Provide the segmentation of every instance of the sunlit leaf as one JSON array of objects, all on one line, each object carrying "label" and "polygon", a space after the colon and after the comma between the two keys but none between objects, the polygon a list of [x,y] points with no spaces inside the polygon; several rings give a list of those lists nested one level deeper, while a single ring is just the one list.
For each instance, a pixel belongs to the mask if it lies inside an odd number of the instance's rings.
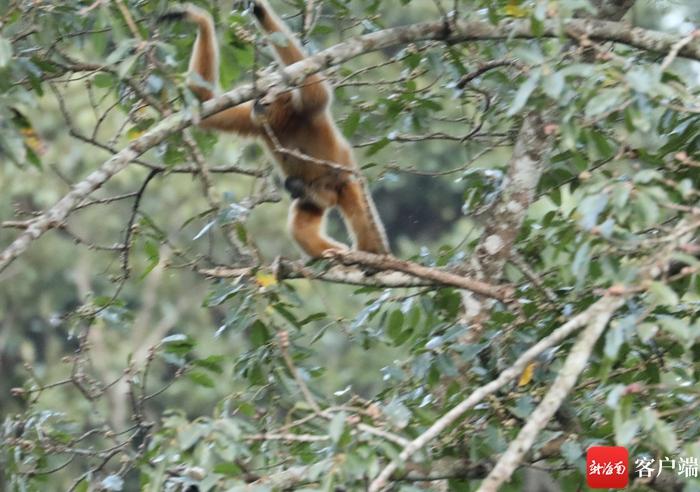
[{"label": "sunlit leaf", "polygon": [[535,362],[530,362],[525,368],[522,373],[518,381],[518,386],[521,387],[528,385],[532,380],[537,363]]}]

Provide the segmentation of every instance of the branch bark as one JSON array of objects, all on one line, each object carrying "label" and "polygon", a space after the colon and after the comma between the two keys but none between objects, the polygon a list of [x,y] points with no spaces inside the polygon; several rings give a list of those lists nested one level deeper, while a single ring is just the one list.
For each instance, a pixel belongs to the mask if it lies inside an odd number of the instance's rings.
[{"label": "branch bark", "polygon": [[[370,485],[368,492],[378,492],[386,487],[394,472],[414,454],[463,416],[467,410],[520,375],[528,363],[548,348],[557,344],[584,326],[589,327],[574,346],[561,371],[550,390],[531,417],[532,423],[528,422],[506,453],[503,466],[498,464],[491,473],[494,477],[515,469],[531,446],[538,431],[546,424],[557,409],[587,363],[593,347],[613,313],[623,305],[627,298],[640,292],[638,288],[628,289],[618,285],[610,287],[609,292],[593,304],[523,353],[512,366],[500,373],[496,379],[476,389],[465,399],[446,413],[402,450],[398,457],[390,462],[379,474]],[[666,265],[678,245],[686,241],[689,233],[700,226],[700,222],[688,223],[682,220],[674,227],[661,251],[646,261],[640,269],[635,285],[649,285],[648,279],[656,278],[664,272],[660,265]],[[500,481],[508,479],[510,474]],[[497,475],[496,467],[500,469]]]},{"label": "branch bark", "polygon": [[575,384],[579,376],[585,368],[596,342],[600,338],[615,310],[621,306],[624,300],[619,297],[606,308],[596,313],[591,319],[588,325],[572,348],[556,379],[545,396],[529,418],[515,440],[513,440],[506,451],[500,458],[495,466],[480,486],[477,492],[496,492],[502,484],[508,481],[537,437],[558,409]]},{"label": "branch bark", "polygon": [[[309,75],[367,52],[423,40],[444,40],[452,43],[491,39],[533,38],[529,20],[511,20],[495,25],[480,21],[457,21],[447,25],[441,20],[387,29],[357,37],[336,45],[281,70],[277,70],[262,77],[256,82],[257,90],[251,85],[245,85],[227,92],[203,104],[200,112],[203,118],[251,99],[261,93],[265,94],[275,87],[282,88],[299,84]],[[108,160],[98,169],[90,174],[54,205],[33,220],[30,226],[0,253],[0,273],[27,249],[31,243],[50,229],[63,222],[77,204],[149,149],[160,143],[169,136],[193,124],[193,116],[190,110],[170,115]],[[571,37],[576,33],[586,34],[591,40],[619,42],[645,50],[657,52],[668,52],[678,40],[678,36],[637,28],[631,28],[623,23],[586,19],[573,19],[562,23],[558,20],[548,20],[543,23],[543,37]],[[700,61],[700,40],[695,40],[679,49],[679,55]]]},{"label": "branch bark", "polygon": [[[550,147],[551,138],[547,134],[543,115],[534,110],[526,116],[520,128],[509,164],[503,193],[490,216],[475,252],[470,259],[466,270],[474,274],[479,279],[500,279],[506,262],[511,256],[513,247],[520,230],[528,209],[535,197],[535,192],[544,168],[545,156]],[[465,321],[473,324],[476,329],[470,332],[469,337],[477,337],[485,312],[491,307],[491,302],[472,292],[462,293],[462,301]]]},{"label": "branch bark", "polygon": [[[337,259],[347,265],[334,265],[323,269],[315,269],[298,262],[280,259],[273,265],[278,280],[305,278],[345,284],[384,287],[451,286],[477,293],[486,297],[506,301],[512,296],[513,290],[512,286],[490,284],[438,268],[427,267],[416,263],[387,256],[354,251],[337,254]],[[208,269],[199,269],[199,273],[212,277],[221,278],[247,277],[255,274],[256,269],[249,267],[238,268],[219,267]],[[366,270],[348,265],[360,265],[381,271],[369,274]]]},{"label": "branch bark", "polygon": [[496,392],[506,384],[520,376],[529,362],[549,348],[561,342],[581,327],[585,326],[602,313],[613,312],[625,301],[622,297],[608,295],[603,297],[584,311],[561,326],[527,350],[508,368],[501,372],[496,379],[476,389],[465,399],[441,417],[403,449],[399,456],[386,466],[374,480],[369,487],[368,492],[378,492],[385,488],[393,473],[416,452],[421,449],[464,415],[465,412],[481,401],[487,396]]},{"label": "branch bark", "polygon": [[504,192],[489,219],[476,250],[475,257],[479,264],[477,268],[484,278],[498,278],[501,274],[505,263],[510,257],[512,248],[518,235],[528,209],[535,196],[535,192],[544,168],[545,156],[550,147],[551,138],[546,134],[544,117],[538,112],[530,112],[523,121],[513,151],[504,185]]}]

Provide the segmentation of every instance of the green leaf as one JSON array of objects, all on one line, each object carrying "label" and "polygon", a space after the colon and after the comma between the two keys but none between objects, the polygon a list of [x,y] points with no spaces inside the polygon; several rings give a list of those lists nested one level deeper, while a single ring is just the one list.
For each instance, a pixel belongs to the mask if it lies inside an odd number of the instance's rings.
[{"label": "green leaf", "polygon": [[403,428],[407,426],[411,417],[411,412],[401,401],[394,399],[389,404],[384,407],[383,411],[391,423],[398,428]]},{"label": "green leaf", "polygon": [[672,426],[660,419],[657,419],[652,430],[652,436],[655,442],[661,446],[666,452],[671,453],[677,451],[678,441],[675,431]]},{"label": "green leaf", "polygon": [[387,329],[387,333],[394,343],[397,344],[397,340],[399,340],[401,334],[404,321],[404,315],[398,308],[390,314]]},{"label": "green leaf", "polygon": [[192,338],[184,334],[174,334],[162,339],[161,344],[163,346],[163,350],[167,353],[171,353],[176,355],[183,356],[191,351],[195,347],[196,343]]},{"label": "green leaf", "polygon": [[215,387],[215,382],[210,376],[203,372],[199,371],[192,371],[188,373],[188,378],[196,384],[204,387],[211,388]]},{"label": "green leaf", "polygon": [[597,92],[595,96],[590,99],[587,104],[585,110],[585,116],[588,118],[593,118],[612,110],[614,107],[622,104],[622,97],[624,94],[624,88],[619,87],[608,89],[604,89]]},{"label": "green leaf", "polygon": [[632,443],[632,441],[635,437],[640,427],[640,421],[636,418],[623,421],[620,425],[615,425],[615,441],[618,446],[627,446]]},{"label": "green leaf", "polygon": [[216,473],[228,476],[237,476],[241,474],[242,470],[235,463],[231,462],[226,462],[224,463],[220,463],[214,466],[213,472]]},{"label": "green leaf", "polygon": [[331,420],[329,426],[329,435],[332,441],[337,444],[342,436],[345,426],[346,419],[347,417],[346,413],[341,411],[335,414]]},{"label": "green leaf", "polygon": [[528,78],[519,88],[513,100],[513,101],[506,114],[508,116],[512,116],[519,112],[525,105],[538,84],[541,74],[541,69],[535,69]]},{"label": "green leaf", "polygon": [[636,183],[647,184],[654,180],[662,179],[663,175],[658,171],[654,169],[646,169],[635,173],[633,181]]},{"label": "green leaf", "polygon": [[564,88],[565,82],[564,75],[560,72],[555,72],[551,74],[544,77],[541,85],[544,93],[549,97],[554,100],[558,100]]},{"label": "green leaf", "polygon": [[585,242],[578,250],[575,255],[570,269],[577,280],[577,285],[581,285],[585,279],[589,269],[591,257],[591,247],[589,242]]},{"label": "green leaf", "polygon": [[0,68],[6,67],[9,63],[12,57],[12,46],[9,40],[5,38],[0,36]]},{"label": "green leaf", "polygon": [[225,357],[221,355],[211,355],[211,356],[193,361],[193,364],[197,366],[218,374],[220,374],[224,371],[221,365],[225,359]]},{"label": "green leaf", "polygon": [[562,456],[566,462],[572,465],[577,465],[580,461],[580,459],[583,454],[583,450],[581,446],[577,441],[572,441],[568,440],[561,446],[561,450]]},{"label": "green leaf", "polygon": [[254,347],[260,347],[266,344],[270,339],[270,334],[266,326],[260,320],[256,320],[250,328],[250,340]]},{"label": "green leaf", "polygon": [[634,202],[633,202],[637,209],[641,214],[643,220],[643,224],[647,227],[649,227],[657,224],[660,213],[659,208],[656,202],[649,193],[641,191],[636,195]]},{"label": "green leaf", "polygon": [[508,409],[517,417],[524,419],[530,416],[535,407],[532,398],[528,395],[523,395],[517,399],[515,406]]},{"label": "green leaf", "polygon": [[380,150],[388,145],[390,142],[389,138],[385,137],[383,137],[378,141],[371,145],[366,152],[366,156],[368,157],[375,154]]},{"label": "green leaf", "polygon": [[140,279],[145,278],[158,264],[160,260],[159,251],[159,246],[155,242],[149,241],[144,242],[144,250],[147,256],[148,262],[146,267],[143,273],[141,274]]},{"label": "green leaf", "polygon": [[589,144],[589,155],[592,161],[610,159],[615,153],[615,147],[608,138],[600,132],[594,129],[589,129],[586,133]]},{"label": "green leaf", "polygon": [[624,341],[624,331],[622,326],[619,325],[615,326],[611,326],[607,331],[605,337],[604,352],[606,357],[614,361],[617,358],[618,352]]},{"label": "green leaf", "polygon": [[354,111],[348,115],[343,123],[342,130],[343,128],[343,133],[347,138],[351,138],[355,133],[359,125],[361,116],[359,111]]},{"label": "green leaf", "polygon": [[530,17],[530,29],[533,36],[537,37],[541,37],[544,32],[544,23],[534,15]]},{"label": "green leaf", "polygon": [[656,66],[634,66],[626,73],[625,78],[628,84],[636,91],[645,94],[652,93],[660,83],[660,72]]},{"label": "green leaf", "polygon": [[665,331],[673,335],[676,339],[685,344],[692,344],[695,338],[687,321],[671,316],[659,315],[658,320],[664,330]]},{"label": "green leaf", "polygon": [[595,194],[597,195],[588,196],[582,200],[577,209],[577,210],[582,216],[579,222],[582,228],[589,230],[596,226],[598,222],[598,218],[605,208],[608,202],[608,198],[607,194],[601,193]]},{"label": "green leaf", "polygon": [[659,281],[655,281],[650,284],[649,291],[652,301],[657,304],[672,306],[676,306],[679,301],[678,295],[667,285]]}]

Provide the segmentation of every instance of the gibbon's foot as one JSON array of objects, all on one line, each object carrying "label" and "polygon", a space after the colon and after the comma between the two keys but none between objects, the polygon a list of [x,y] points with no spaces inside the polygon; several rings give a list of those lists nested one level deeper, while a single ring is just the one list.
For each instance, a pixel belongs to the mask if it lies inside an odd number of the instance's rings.
[{"label": "gibbon's foot", "polygon": [[284,182],[284,187],[293,199],[302,198],[306,195],[306,185],[303,179],[299,177],[288,176]]},{"label": "gibbon's foot", "polygon": [[339,245],[331,248],[325,249],[322,253],[321,257],[328,259],[333,259],[339,256],[343,256],[341,255],[351,250],[346,245]]}]

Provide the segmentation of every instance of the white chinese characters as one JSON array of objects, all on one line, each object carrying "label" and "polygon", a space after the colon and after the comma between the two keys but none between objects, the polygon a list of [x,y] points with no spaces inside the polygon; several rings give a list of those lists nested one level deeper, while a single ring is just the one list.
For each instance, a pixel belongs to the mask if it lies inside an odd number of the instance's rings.
[{"label": "white chinese characters", "polygon": [[655,458],[643,457],[635,459],[635,471],[638,478],[649,478],[653,476],[657,477],[665,470],[674,470],[678,476],[684,478],[697,478],[699,475],[699,461],[697,457],[679,457],[678,460],[666,456],[658,461],[657,465]]},{"label": "white chinese characters", "polygon": [[612,461],[597,462],[594,458],[589,466],[589,474],[594,475],[608,476],[615,475],[624,475],[626,472],[626,468],[625,464],[621,461],[612,462]]}]

